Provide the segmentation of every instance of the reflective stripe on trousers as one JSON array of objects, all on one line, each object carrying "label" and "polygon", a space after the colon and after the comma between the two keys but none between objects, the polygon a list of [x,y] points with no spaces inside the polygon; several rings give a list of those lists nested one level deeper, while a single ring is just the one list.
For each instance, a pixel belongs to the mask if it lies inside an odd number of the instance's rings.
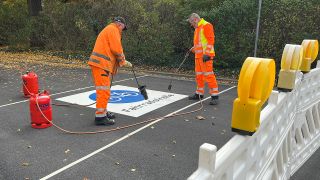
[{"label": "reflective stripe on trousers", "polygon": [[204,95],[204,88],[200,88],[198,87],[196,91],[196,94],[203,95]]},{"label": "reflective stripe on trousers", "polygon": [[102,108],[96,108],[95,118],[96,117],[105,117],[106,115],[106,109]]},{"label": "reflective stripe on trousers", "polygon": [[197,88],[196,93],[200,94],[201,93],[205,94],[204,93],[204,87],[206,82],[208,83],[209,91],[210,95],[213,96],[218,95],[219,91],[218,90],[218,86],[215,75],[213,71],[213,60],[203,62],[202,58],[196,58],[195,60],[195,64],[196,80]]},{"label": "reflective stripe on trousers", "polygon": [[102,117],[106,116],[106,112],[107,106],[110,96],[110,76],[101,76],[106,73],[105,70],[102,69],[94,66],[91,66],[92,74],[93,75],[94,83],[96,87],[96,117]]},{"label": "reflective stripe on trousers", "polygon": [[218,88],[209,88],[209,92],[211,96],[218,96],[219,95]]},{"label": "reflective stripe on trousers", "polygon": [[95,86],[96,90],[109,90],[111,88],[108,86],[96,86],[96,88]]}]

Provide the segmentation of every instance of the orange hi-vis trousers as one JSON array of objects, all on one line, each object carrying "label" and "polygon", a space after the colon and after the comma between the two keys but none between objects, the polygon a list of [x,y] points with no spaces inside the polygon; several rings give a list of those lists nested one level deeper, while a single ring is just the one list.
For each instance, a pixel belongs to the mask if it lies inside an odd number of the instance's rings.
[{"label": "orange hi-vis trousers", "polygon": [[195,63],[196,81],[197,86],[196,93],[197,94],[204,95],[204,90],[205,82],[209,83],[208,84],[210,96],[218,96],[219,92],[218,90],[218,86],[215,75],[213,71],[213,60],[210,60],[205,62],[204,63],[202,58],[195,58]]},{"label": "orange hi-vis trousers", "polygon": [[95,116],[98,117],[105,117],[107,112],[107,106],[110,96],[110,83],[111,77],[110,79],[111,73],[107,72],[104,70],[100,68],[94,66],[90,66],[91,68],[95,86],[96,90],[96,111]]}]

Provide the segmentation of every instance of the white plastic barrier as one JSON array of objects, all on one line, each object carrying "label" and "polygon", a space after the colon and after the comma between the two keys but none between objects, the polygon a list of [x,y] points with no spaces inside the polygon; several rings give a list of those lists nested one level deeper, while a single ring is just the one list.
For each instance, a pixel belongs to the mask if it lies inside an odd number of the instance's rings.
[{"label": "white plastic barrier", "polygon": [[290,92],[286,93],[274,91],[270,95],[267,106],[262,111],[260,117],[261,124],[258,131],[252,136],[246,136],[236,135],[217,152],[215,146],[209,144],[205,144],[200,147],[198,168],[187,180],[207,180],[211,179],[218,180],[244,180],[261,179],[266,180],[289,179],[320,146],[320,61],[318,61],[317,67],[308,73],[303,75],[301,72],[297,72],[296,84],[294,89]]}]

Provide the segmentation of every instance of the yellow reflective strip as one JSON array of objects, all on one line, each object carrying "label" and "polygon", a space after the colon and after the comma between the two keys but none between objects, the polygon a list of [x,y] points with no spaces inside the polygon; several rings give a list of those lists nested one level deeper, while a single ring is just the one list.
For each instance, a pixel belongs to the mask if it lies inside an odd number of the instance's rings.
[{"label": "yellow reflective strip", "polygon": [[198,25],[200,26],[201,25],[205,25],[209,23],[202,18],[199,22]]},{"label": "yellow reflective strip", "polygon": [[207,47],[207,42],[208,42],[204,34],[204,30],[202,27],[199,34],[200,39],[199,37],[200,42],[202,45],[203,50],[204,52]]}]

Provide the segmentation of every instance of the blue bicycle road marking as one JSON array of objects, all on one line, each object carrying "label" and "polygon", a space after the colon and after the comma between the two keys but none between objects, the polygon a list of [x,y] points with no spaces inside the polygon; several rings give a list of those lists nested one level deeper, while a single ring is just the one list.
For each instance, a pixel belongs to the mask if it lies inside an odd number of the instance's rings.
[{"label": "blue bicycle road marking", "polygon": [[[144,98],[140,93],[140,92],[133,91],[127,90],[111,90],[111,96],[109,100],[109,103],[129,103],[143,101],[144,99]],[[89,95],[89,98],[94,101],[96,101],[96,93],[93,93]]]}]

